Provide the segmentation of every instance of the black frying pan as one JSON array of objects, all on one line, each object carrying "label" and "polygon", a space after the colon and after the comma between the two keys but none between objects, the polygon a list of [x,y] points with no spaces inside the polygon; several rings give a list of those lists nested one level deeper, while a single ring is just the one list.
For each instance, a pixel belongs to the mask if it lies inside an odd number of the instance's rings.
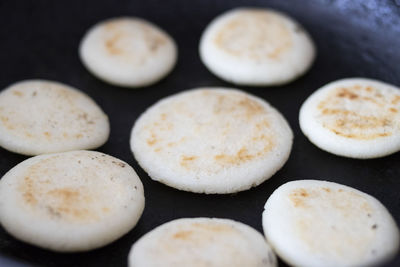
[{"label": "black frying pan", "polygon": [[[298,112],[301,104],[314,90],[329,82],[340,78],[360,76],[374,78],[400,86],[400,0],[327,0],[291,1],[233,0],[208,1],[204,0],[178,1],[153,0],[91,1],[12,1],[0,0],[0,59],[1,65],[0,88],[4,88],[12,83],[23,79],[40,78],[60,81],[81,89],[94,98],[111,118],[111,136],[107,143],[98,150],[124,160],[136,169],[145,187],[146,207],[143,215],[137,226],[125,236],[106,247],[85,253],[65,254],[54,253],[25,244],[13,238],[0,227],[0,265],[13,265],[12,262],[24,262],[35,265],[52,266],[125,266],[131,245],[141,236],[161,224],[176,218],[202,216],[228,218],[243,222],[261,231],[261,215],[265,201],[278,186],[290,180],[310,178],[325,179],[354,187],[375,196],[389,209],[396,221],[400,225],[400,153],[374,160],[356,160],[334,156],[317,148],[308,141],[299,129]],[[212,18],[226,10],[238,6],[266,6],[286,12],[303,24],[315,40],[318,50],[317,58],[311,70],[304,76],[289,85],[267,88],[240,87],[268,101],[285,115],[294,131],[295,137],[292,153],[286,165],[268,181],[251,190],[232,195],[201,195],[179,191],[152,181],[134,160],[128,145],[130,130],[134,122],[141,112],[160,98],[187,89],[200,86],[233,86],[212,75],[201,63],[198,54],[198,42],[203,29]],[[179,47],[179,58],[176,68],[169,76],[154,86],[138,90],[124,89],[105,84],[87,72],[79,60],[77,52],[79,42],[85,31],[96,22],[107,18],[122,15],[140,16],[158,24],[174,37]],[[26,158],[0,148],[0,176]],[[385,266],[400,266],[400,255]],[[280,266],[287,266],[281,262]]]}]

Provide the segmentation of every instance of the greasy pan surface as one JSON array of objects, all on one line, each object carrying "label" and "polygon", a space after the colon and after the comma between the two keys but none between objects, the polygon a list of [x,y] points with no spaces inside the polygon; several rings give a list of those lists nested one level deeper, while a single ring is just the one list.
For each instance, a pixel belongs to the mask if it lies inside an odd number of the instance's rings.
[{"label": "greasy pan surface", "polygon": [[[137,226],[125,236],[108,246],[91,252],[72,254],[59,254],[46,251],[17,241],[0,228],[0,252],[2,256],[35,265],[52,266],[125,266],[130,245],[144,234],[160,224],[177,218],[202,216],[228,218],[243,222],[261,231],[261,215],[265,201],[278,186],[290,180],[311,178],[333,181],[357,188],[376,197],[389,209],[396,221],[400,225],[400,153],[379,159],[367,160],[357,160],[334,156],[317,148],[309,142],[301,132],[298,123],[298,113],[300,106],[307,96],[324,84],[340,78],[359,76],[374,78],[400,86],[400,1],[369,0],[349,1],[344,0],[272,1],[251,0],[245,1],[222,0],[168,1],[157,0],[137,1],[0,1],[0,59],[1,65],[0,88],[4,88],[15,81],[32,78],[40,78],[60,81],[76,87],[91,95],[110,117],[111,125],[110,139],[99,151],[115,156],[127,162],[136,169],[145,187],[146,207],[143,215]],[[133,123],[144,110],[160,98],[187,89],[200,86],[234,86],[216,78],[201,64],[198,53],[198,42],[203,29],[212,18],[230,8],[243,5],[272,7],[288,13],[303,24],[315,40],[318,51],[316,60],[311,70],[304,76],[289,85],[269,88],[240,88],[265,99],[281,111],[288,120],[295,134],[294,146],[289,160],[283,168],[269,180],[256,188],[233,195],[201,195],[179,191],[152,181],[138,165],[129,150],[129,135]],[[79,41],[87,29],[99,20],[122,15],[140,16],[158,24],[174,37],[179,47],[179,59],[176,67],[169,76],[154,86],[138,90],[124,89],[105,84],[87,72],[79,60],[77,52]],[[0,148],[0,176],[26,158]],[[400,254],[396,259],[384,266],[400,266]],[[0,265],[5,264],[1,259]]]}]

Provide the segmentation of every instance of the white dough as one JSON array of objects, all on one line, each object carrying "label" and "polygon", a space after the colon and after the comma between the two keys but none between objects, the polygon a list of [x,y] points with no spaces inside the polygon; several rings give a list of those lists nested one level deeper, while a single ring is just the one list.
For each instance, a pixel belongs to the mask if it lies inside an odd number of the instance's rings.
[{"label": "white dough", "polygon": [[80,58],[89,71],[100,79],[114,85],[126,87],[139,87],[151,85],[164,77],[171,71],[175,64],[177,59],[177,48],[173,39],[164,31],[155,25],[143,19],[132,17],[120,17],[106,20],[93,26],[84,36],[79,49]]},{"label": "white dough", "polygon": [[202,61],[211,72],[222,79],[237,84],[254,86],[277,85],[288,83],[304,73],[310,68],[315,56],[315,47],[309,35],[298,23],[288,16],[273,10],[262,8],[238,8],[225,12],[216,18],[207,26],[200,40],[200,56]]},{"label": "white dough", "polygon": [[0,221],[5,230],[15,237],[26,242],[46,249],[63,252],[85,251],[103,246],[117,239],[129,231],[135,226],[141,215],[144,207],[144,196],[142,183],[133,169],[126,163],[118,159],[99,152],[87,151],[73,151],[64,153],[41,155],[28,159],[17,165],[4,175],[0,181]]},{"label": "white dough", "polygon": [[0,146],[10,151],[26,155],[34,155],[59,152],[82,149],[94,149],[104,144],[108,138],[110,129],[108,118],[97,104],[87,95],[69,86],[57,82],[41,80],[26,80],[14,84],[0,92]]},{"label": "white dough", "polygon": [[258,232],[252,228],[242,223],[227,219],[205,218],[191,218],[171,221],[160,226],[145,235],[133,245],[129,254],[128,261],[129,267],[157,267],[161,266],[170,267],[185,267],[189,266],[204,267],[274,267],[278,266],[275,255],[271,250],[264,237]]},{"label": "white dough", "polygon": [[131,148],[137,161],[152,179],[182,190],[200,193],[231,193],[246,190],[263,182],[268,179],[285,164],[291,151],[293,135],[290,127],[282,115],[265,101],[259,98],[238,90],[226,88],[201,88],[195,90],[191,90],[168,97],[156,103],[140,116],[133,128],[131,135]]},{"label": "white dough", "polygon": [[315,91],[304,103],[301,108],[299,118],[301,129],[310,141],[322,149],[334,154],[347,157],[364,159],[381,157],[400,151],[400,89],[391,85],[379,81],[362,78],[350,78],[332,82]]},{"label": "white dough", "polygon": [[385,207],[375,198],[353,188],[335,183],[315,180],[299,180],[284,184],[274,191],[266,203],[263,215],[263,226],[265,235],[269,243],[280,258],[292,266],[323,267],[351,266],[356,267],[375,266],[395,256],[399,248],[399,230],[394,220]]}]

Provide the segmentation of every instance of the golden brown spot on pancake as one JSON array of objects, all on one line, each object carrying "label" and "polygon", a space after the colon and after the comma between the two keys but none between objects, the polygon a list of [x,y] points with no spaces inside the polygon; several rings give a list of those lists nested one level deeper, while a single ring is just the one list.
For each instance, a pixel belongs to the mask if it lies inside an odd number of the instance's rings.
[{"label": "golden brown spot on pancake", "polygon": [[187,167],[197,159],[197,156],[182,156],[181,159],[180,163],[182,165],[180,166]]},{"label": "golden brown spot on pancake", "polygon": [[0,116],[0,119],[6,128],[10,130],[14,130],[15,128],[15,127],[12,123],[8,117],[4,116]]},{"label": "golden brown spot on pancake", "polygon": [[239,100],[239,105],[245,109],[248,117],[252,117],[253,116],[264,112],[264,108],[258,102],[247,97],[244,97],[240,102]]},{"label": "golden brown spot on pancake", "polygon": [[257,60],[264,59],[279,59],[282,54],[292,46],[291,33],[285,24],[277,15],[262,11],[248,10],[233,18],[222,27],[216,35],[214,42],[217,47],[226,52],[236,56],[246,57]]},{"label": "golden brown spot on pancake", "polygon": [[81,134],[76,134],[75,137],[79,139],[83,137],[83,135]]},{"label": "golden brown spot on pancake", "polygon": [[102,210],[104,213],[109,213],[110,211],[110,209],[106,207],[103,207]]},{"label": "golden brown spot on pancake", "polygon": [[183,156],[182,159],[184,161],[191,161],[196,159],[198,157],[194,156]]},{"label": "golden brown spot on pancake", "polygon": [[147,144],[151,146],[155,145],[157,142],[158,141],[156,136],[155,134],[151,134],[151,137],[147,139]]},{"label": "golden brown spot on pancake", "polygon": [[78,120],[83,120],[88,124],[94,124],[94,121],[90,119],[88,114],[85,112],[81,112],[83,113],[79,113],[78,116]]},{"label": "golden brown spot on pancake", "polygon": [[165,120],[167,117],[166,113],[162,113],[161,116],[161,120]]},{"label": "golden brown spot on pancake", "polygon": [[50,138],[51,136],[51,134],[50,133],[46,131],[47,132],[43,132],[43,134],[46,138]]},{"label": "golden brown spot on pancake", "polygon": [[8,122],[9,120],[9,118],[4,116],[1,116],[0,118],[1,120],[4,124]]},{"label": "golden brown spot on pancake", "polygon": [[92,220],[97,218],[97,215],[84,206],[88,203],[93,201],[91,196],[88,194],[83,194],[80,189],[74,188],[67,188],[59,188],[48,191],[46,194],[49,199],[49,202],[52,203],[50,206],[53,210],[57,212],[63,217],[65,216],[70,218],[70,219],[82,221]]},{"label": "golden brown spot on pancake", "polygon": [[31,133],[27,132],[25,132],[25,136],[29,138],[32,138],[33,136]]},{"label": "golden brown spot on pancake", "polygon": [[266,112],[264,108],[261,104],[254,100],[246,96],[235,96],[219,95],[217,98],[217,102],[214,106],[214,113],[217,114],[244,115],[250,118],[255,116]]},{"label": "golden brown spot on pancake", "polygon": [[118,55],[123,53],[123,50],[118,46],[118,42],[120,41],[123,36],[123,34],[121,33],[116,33],[106,40],[105,45],[108,52],[112,55]]},{"label": "golden brown spot on pancake", "polygon": [[392,103],[394,105],[398,105],[396,104],[400,103],[400,96],[398,95],[397,95],[393,98]]},{"label": "golden brown spot on pancake", "polygon": [[21,92],[16,90],[12,92],[14,93],[13,94],[19,97],[22,97],[24,94]]},{"label": "golden brown spot on pancake", "polygon": [[214,157],[216,161],[226,164],[238,165],[245,162],[250,160],[254,158],[254,155],[248,154],[248,150],[244,147],[243,146],[235,155],[219,154]]},{"label": "golden brown spot on pancake", "polygon": [[173,237],[175,239],[187,240],[193,233],[193,231],[189,230],[185,231],[181,231],[174,234]]},{"label": "golden brown spot on pancake", "polygon": [[34,195],[35,194],[35,190],[32,179],[29,177],[25,177],[22,183],[19,188],[19,191],[22,192],[23,199],[24,199],[27,204],[31,205],[35,205],[37,204],[37,200]]},{"label": "golden brown spot on pancake", "polygon": [[126,164],[120,161],[112,161],[112,163],[122,168],[123,168],[127,165]]},{"label": "golden brown spot on pancake", "polygon": [[218,233],[223,232],[229,232],[233,231],[233,228],[230,226],[221,224],[205,223],[193,223],[192,226],[199,229],[206,230],[212,232]]},{"label": "golden brown spot on pancake", "polygon": [[328,188],[324,187],[321,189],[324,190],[324,191],[329,193],[332,191]]},{"label": "golden brown spot on pancake", "polygon": [[344,115],[352,115],[356,116],[357,114],[356,112],[348,110],[338,109],[330,109],[326,108],[322,110],[322,113],[325,115],[335,115],[339,114]]},{"label": "golden brown spot on pancake", "polygon": [[345,88],[343,88],[338,92],[337,96],[343,98],[355,99],[359,97],[360,96],[350,91]]},{"label": "golden brown spot on pancake", "polygon": [[80,193],[78,190],[69,188],[63,188],[61,189],[55,189],[48,192],[49,195],[54,196],[62,201],[67,203],[76,202],[79,198],[81,194]]},{"label": "golden brown spot on pancake", "polygon": [[304,188],[300,188],[292,191],[292,192],[289,196],[289,198],[293,203],[295,207],[304,206],[304,199],[308,197],[309,196],[309,192],[305,189]]},{"label": "golden brown spot on pancake", "polygon": [[257,130],[262,130],[264,128],[269,128],[270,126],[269,122],[265,119],[260,123],[256,123],[256,126]]},{"label": "golden brown spot on pancake", "polygon": [[64,138],[68,138],[68,133],[64,132],[63,131],[63,136]]},{"label": "golden brown spot on pancake", "polygon": [[384,97],[376,97],[379,91],[369,86],[365,87],[358,86],[364,90],[354,94],[355,86],[344,88],[338,88],[335,90],[322,101],[318,105],[322,125],[337,135],[352,139],[369,140],[389,136],[393,134],[392,130],[396,123],[397,110],[392,107],[384,108],[386,106],[390,105]]}]

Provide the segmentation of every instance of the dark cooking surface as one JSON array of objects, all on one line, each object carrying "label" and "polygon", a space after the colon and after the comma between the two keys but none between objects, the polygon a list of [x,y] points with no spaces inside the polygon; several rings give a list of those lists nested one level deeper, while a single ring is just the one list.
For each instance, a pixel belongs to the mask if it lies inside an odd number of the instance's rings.
[{"label": "dark cooking surface", "polygon": [[[60,81],[76,87],[92,96],[109,116],[111,123],[111,134],[109,140],[99,151],[115,156],[127,162],[136,169],[145,187],[146,205],[144,213],[137,226],[125,236],[108,246],[91,252],[71,254],[59,254],[39,249],[16,240],[0,229],[0,253],[35,265],[58,266],[124,266],[131,244],[146,232],[163,223],[176,218],[201,216],[231,218],[245,223],[261,231],[261,214],[265,202],[274,189],[287,181],[307,178],[324,179],[355,187],[378,198],[389,210],[400,225],[400,153],[374,160],[357,160],[338,157],[319,150],[306,139],[299,129],[298,120],[298,109],[308,95],[326,83],[339,78],[361,76],[379,79],[400,86],[400,1],[369,0],[349,1],[344,0],[274,1],[249,0],[245,1],[164,0],[128,1],[10,1],[0,0],[0,60],[1,64],[0,89],[16,81],[32,78],[40,78]],[[288,120],[295,134],[294,146],[289,160],[283,168],[268,181],[253,189],[233,195],[201,195],[179,191],[153,181],[139,168],[130,151],[128,143],[131,127],[141,112],[160,98],[187,89],[200,86],[234,86],[217,79],[201,63],[198,54],[198,43],[201,32],[210,20],[228,8],[243,6],[266,6],[287,12],[303,24],[315,40],[318,52],[316,60],[312,68],[305,76],[286,86],[269,88],[240,88],[265,99],[282,112]],[[122,15],[140,16],[158,24],[174,37],[179,47],[179,59],[176,67],[168,77],[156,85],[138,90],[123,89],[103,83],[87,72],[79,60],[77,52],[79,42],[85,31],[96,22],[107,18]],[[0,148],[0,177],[26,157],[11,153]],[[400,266],[400,255],[386,266]],[[7,264],[0,260],[0,265]],[[280,266],[287,266],[281,262]]]}]

